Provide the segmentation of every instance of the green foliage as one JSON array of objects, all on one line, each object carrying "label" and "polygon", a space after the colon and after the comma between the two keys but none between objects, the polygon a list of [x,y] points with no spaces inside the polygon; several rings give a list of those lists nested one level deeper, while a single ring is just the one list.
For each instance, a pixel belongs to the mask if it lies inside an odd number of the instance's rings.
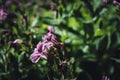
[{"label": "green foliage", "polygon": [[[110,4],[105,4],[100,0],[24,0],[16,1],[12,0],[14,2],[6,6],[9,13],[8,17],[5,21],[0,21],[0,80],[73,80],[101,80],[102,75],[108,75],[111,79],[109,80],[120,80],[120,52],[120,10],[117,6]],[[57,70],[58,63],[54,64],[54,66],[49,65],[47,61],[42,59],[37,63],[35,64],[31,62],[30,57],[31,54],[36,45],[40,41],[42,41],[41,38],[47,31],[47,26],[53,25],[55,29],[55,33],[60,40],[64,43],[64,49],[57,53],[63,53],[67,62],[68,68],[65,74]],[[9,41],[16,41],[14,40],[19,39],[23,41],[23,43],[14,45],[15,46],[10,46]],[[4,1],[0,0],[0,5],[5,4]]]}]

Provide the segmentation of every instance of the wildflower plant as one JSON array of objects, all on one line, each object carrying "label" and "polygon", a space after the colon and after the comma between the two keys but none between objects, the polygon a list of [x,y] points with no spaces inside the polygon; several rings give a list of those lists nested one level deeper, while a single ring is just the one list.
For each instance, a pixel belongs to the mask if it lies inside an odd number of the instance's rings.
[{"label": "wildflower plant", "polygon": [[[120,1],[118,0],[18,0],[0,0],[0,80],[120,80],[120,51]],[[47,26],[51,24],[53,26]]]},{"label": "wildflower plant", "polygon": [[[61,72],[62,71],[67,70],[67,62],[63,60],[60,59],[59,54],[62,54],[63,55],[63,53],[60,53],[58,52],[60,49],[61,51],[64,46],[62,42],[58,39],[54,32],[54,27],[52,26],[48,26],[48,28],[49,32],[42,37],[43,41],[43,42],[40,41],[37,45],[35,49],[34,48],[32,55],[31,53],[30,58],[33,63],[37,63],[40,59],[44,59],[48,61],[49,66],[51,69],[52,70],[53,69],[53,71],[57,71],[58,73],[57,74]],[[53,65],[55,67],[52,68]],[[61,56],[63,57],[65,56]]]},{"label": "wildflower plant", "polygon": [[[57,46],[61,47],[61,45],[62,43],[57,41],[57,38],[55,34],[54,33],[54,28],[50,26],[49,26],[48,30],[49,28],[49,32],[41,38],[45,41],[41,42],[42,41],[39,42],[34,50],[34,51],[31,55],[30,57],[33,63],[34,61],[34,63],[39,62],[37,61],[41,58],[43,58],[47,60],[50,54],[50,49],[55,48],[55,46]],[[54,52],[54,51],[53,50],[53,52]]]}]

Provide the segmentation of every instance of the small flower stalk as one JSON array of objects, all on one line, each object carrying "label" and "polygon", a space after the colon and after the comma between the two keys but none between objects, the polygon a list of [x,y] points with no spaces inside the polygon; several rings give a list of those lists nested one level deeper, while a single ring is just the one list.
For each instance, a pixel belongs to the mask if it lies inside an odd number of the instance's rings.
[{"label": "small flower stalk", "polygon": [[48,59],[50,52],[51,49],[56,49],[56,47],[62,47],[63,43],[62,43],[58,40],[56,35],[54,33],[54,28],[51,26],[48,27],[49,32],[45,35],[42,37],[43,41],[43,42],[40,41],[37,45],[33,52],[30,56],[30,58],[33,63],[37,63],[41,58],[47,60],[48,60]]}]

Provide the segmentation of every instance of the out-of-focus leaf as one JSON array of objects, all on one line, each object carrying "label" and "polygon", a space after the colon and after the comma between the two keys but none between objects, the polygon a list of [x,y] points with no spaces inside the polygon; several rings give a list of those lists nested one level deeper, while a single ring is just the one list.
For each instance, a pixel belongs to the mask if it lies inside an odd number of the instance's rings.
[{"label": "out-of-focus leaf", "polygon": [[18,57],[18,63],[22,62],[20,61],[23,60],[25,52],[22,52]]},{"label": "out-of-focus leaf", "polygon": [[120,63],[120,59],[114,58],[110,58],[113,60],[118,63]]}]

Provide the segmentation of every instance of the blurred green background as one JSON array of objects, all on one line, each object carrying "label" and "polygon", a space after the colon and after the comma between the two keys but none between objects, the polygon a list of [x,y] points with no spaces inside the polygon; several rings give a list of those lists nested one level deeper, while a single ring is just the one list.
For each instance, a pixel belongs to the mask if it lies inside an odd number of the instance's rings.
[{"label": "blurred green background", "polygon": [[[70,71],[70,75],[66,75],[65,80],[101,80],[103,75],[107,75],[112,80],[120,80],[120,9],[114,5],[109,3],[107,4],[103,3],[102,0],[17,0],[0,0],[0,7],[5,7],[8,13],[6,20],[0,21],[0,80],[64,80],[63,78],[56,76],[57,72],[49,73],[47,62],[46,60],[40,59],[38,63],[32,63],[30,59],[30,55],[38,42],[43,40],[40,38],[49,31],[47,29],[49,25],[54,26],[55,30],[55,33],[60,40],[64,43],[64,48],[65,56],[68,66],[68,74]],[[22,45],[19,43],[12,46],[10,45],[10,41],[16,41],[14,40],[19,39],[23,41]],[[50,79],[47,75],[51,75]]]}]

